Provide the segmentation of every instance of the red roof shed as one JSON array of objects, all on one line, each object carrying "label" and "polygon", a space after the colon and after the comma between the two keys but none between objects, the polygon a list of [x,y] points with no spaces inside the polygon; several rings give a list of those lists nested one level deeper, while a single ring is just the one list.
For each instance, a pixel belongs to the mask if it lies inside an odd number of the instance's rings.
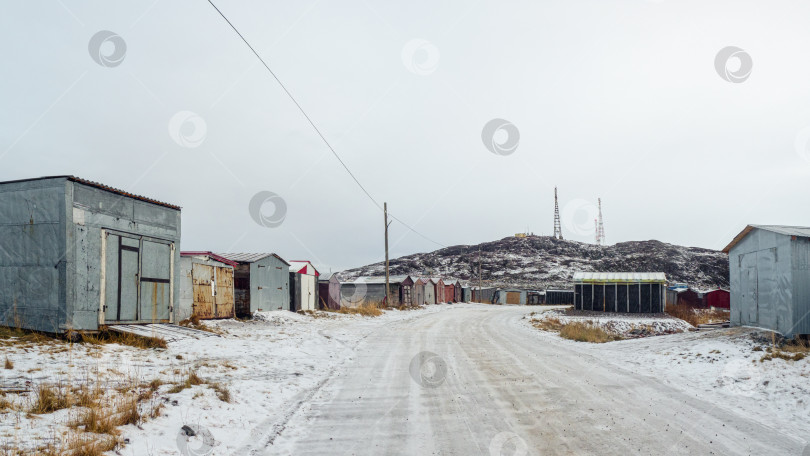
[{"label": "red roof shed", "polygon": [[704,293],[704,304],[708,307],[713,307],[717,308],[730,309],[730,293],[728,290],[718,289]]}]

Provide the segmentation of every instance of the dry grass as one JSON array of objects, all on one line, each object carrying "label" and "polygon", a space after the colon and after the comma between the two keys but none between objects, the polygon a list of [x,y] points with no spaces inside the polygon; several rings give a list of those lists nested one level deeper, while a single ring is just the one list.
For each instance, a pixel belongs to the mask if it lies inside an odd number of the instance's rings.
[{"label": "dry grass", "polygon": [[59,340],[41,333],[22,329],[19,327],[0,326],[0,340],[4,346],[19,344],[39,343],[50,342],[54,342]]},{"label": "dry grass", "polygon": [[719,309],[709,310],[711,309],[699,309],[686,305],[670,305],[666,307],[666,313],[676,318],[683,320],[696,327],[702,324],[706,324],[723,322],[729,320],[729,312],[725,310]]},{"label": "dry grass", "polygon": [[229,390],[223,385],[219,383],[211,383],[210,386],[215,392],[218,398],[222,401],[227,403],[231,403],[231,395]]},{"label": "dry grass", "polygon": [[64,447],[60,449],[50,448],[37,454],[42,454],[45,456],[102,456],[118,448],[119,442],[116,437],[107,435],[83,434],[76,433],[68,436],[64,443]]},{"label": "dry grass", "polygon": [[548,319],[533,320],[533,324],[536,328],[547,331],[560,331],[564,325],[562,323],[558,318],[546,318]]},{"label": "dry grass", "polygon": [[782,359],[786,361],[799,361],[806,358],[810,353],[810,343],[806,340],[798,338],[794,338],[794,339],[786,341],[777,347],[771,348],[767,348],[767,353],[760,360],[760,362],[769,361],[775,359]]},{"label": "dry grass", "polygon": [[[0,397],[0,412],[3,412],[7,410],[16,410],[15,404],[8,400],[3,397]],[[0,453],[1,456],[3,454],[1,453]]]},{"label": "dry grass", "polygon": [[338,310],[329,310],[330,312],[334,312],[342,314],[359,315],[371,317],[377,317],[382,315],[381,305],[374,303],[368,303],[357,307],[342,307]]},{"label": "dry grass", "polygon": [[71,407],[75,404],[75,398],[65,389],[60,386],[45,385],[41,385],[36,389],[33,403],[29,409],[29,413],[34,414],[44,414]]},{"label": "dry grass", "polygon": [[6,370],[10,370],[14,368],[14,364],[6,355],[4,367]]},{"label": "dry grass", "polygon": [[189,370],[185,372],[185,378],[168,391],[169,394],[175,394],[180,392],[192,386],[200,385],[206,382],[194,372]]},{"label": "dry grass", "polygon": [[192,315],[189,319],[183,320],[178,323],[181,326],[188,327],[194,329],[219,334],[220,332],[208,326],[203,323],[198,315]]},{"label": "dry grass", "polygon": [[148,349],[157,348],[164,349],[169,347],[164,339],[157,337],[144,337],[129,333],[121,333],[114,331],[103,331],[98,333],[80,333],[79,337],[82,342],[95,345],[110,344],[117,344],[130,346],[142,349]]},{"label": "dry grass", "polygon": [[559,318],[549,317],[550,318],[532,320],[533,327],[546,331],[559,332],[559,335],[564,338],[581,342],[602,343],[623,339],[621,336],[610,333],[600,327],[589,321],[563,323]]},{"label": "dry grass", "polygon": [[622,337],[617,335],[612,334],[593,324],[588,322],[574,322],[564,325],[560,331],[560,336],[564,338],[580,342],[603,343],[622,339]]},{"label": "dry grass", "polygon": [[117,436],[119,432],[117,428],[121,426],[132,424],[137,425],[142,421],[142,417],[140,413],[137,399],[130,397],[126,397],[116,403],[103,406],[101,405],[94,405],[81,412],[69,425],[74,428],[80,428],[87,432],[97,434],[106,434],[112,436]]}]

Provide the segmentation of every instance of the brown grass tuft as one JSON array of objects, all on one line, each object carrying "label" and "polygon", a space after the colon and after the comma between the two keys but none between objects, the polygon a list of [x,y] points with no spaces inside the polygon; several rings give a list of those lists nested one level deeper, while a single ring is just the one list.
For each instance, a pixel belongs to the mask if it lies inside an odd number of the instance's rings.
[{"label": "brown grass tuft", "polygon": [[581,322],[573,322],[563,326],[559,333],[561,337],[580,342],[603,343],[622,339],[620,336],[609,333],[597,326],[589,323]]},{"label": "brown grass tuft", "polygon": [[34,402],[28,411],[33,414],[40,414],[51,413],[58,410],[68,408],[74,405],[74,401],[70,394],[58,386],[46,385],[40,385],[36,390]]},{"label": "brown grass tuft", "polygon": [[213,333],[220,334],[220,332],[208,326],[203,323],[198,315],[192,315],[189,319],[183,320],[178,323],[181,327],[182,326]]},{"label": "brown grass tuft", "polygon": [[4,367],[6,370],[10,370],[14,368],[14,364],[6,355]]},{"label": "brown grass tuft", "polygon": [[185,372],[185,378],[179,383],[175,384],[175,386],[168,391],[169,394],[173,394],[178,393],[192,386],[204,384],[205,382],[202,378],[198,376],[195,372],[189,370]]},{"label": "brown grass tuft", "polygon": [[367,303],[357,307],[342,307],[338,310],[331,310],[329,311],[342,314],[359,315],[371,317],[377,317],[382,315],[381,305],[374,303]]},{"label": "brown grass tuft", "polygon": [[41,453],[47,456],[102,456],[114,450],[118,447],[119,443],[116,437],[107,435],[99,436],[101,435],[86,434],[82,435],[76,434],[68,437],[64,444],[64,448],[60,450],[54,449]]},{"label": "brown grass tuft", "polygon": [[139,411],[137,400],[130,397],[122,400],[115,404],[109,405],[93,405],[81,412],[76,419],[68,424],[74,428],[81,428],[86,432],[98,434],[106,434],[112,436],[117,436],[119,432],[117,428],[128,424],[137,425],[142,421],[142,417]]},{"label": "brown grass tuft", "polygon": [[545,318],[547,319],[533,320],[532,323],[536,328],[547,331],[560,331],[564,325],[561,322],[558,318]]},{"label": "brown grass tuft", "polygon": [[222,401],[227,403],[231,403],[231,395],[229,390],[223,385],[219,383],[211,383],[210,386],[215,392],[218,398]]},{"label": "brown grass tuft", "polygon": [[665,312],[674,317],[683,320],[696,327],[702,324],[706,324],[723,322],[728,320],[730,314],[727,310],[717,309],[712,310],[708,309],[699,309],[686,305],[670,305],[666,307]]}]

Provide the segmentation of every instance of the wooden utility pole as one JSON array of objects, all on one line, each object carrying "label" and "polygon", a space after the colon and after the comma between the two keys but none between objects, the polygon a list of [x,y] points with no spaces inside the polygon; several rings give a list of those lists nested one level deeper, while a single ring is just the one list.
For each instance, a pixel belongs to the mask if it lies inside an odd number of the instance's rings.
[{"label": "wooden utility pole", "polygon": [[479,297],[479,302],[484,302],[480,299],[482,299],[481,295],[482,293],[482,278],[481,257],[481,249],[479,244],[479,253],[478,257],[479,261],[479,294],[478,299]]},{"label": "wooden utility pole", "polygon": [[390,306],[391,304],[390,298],[389,269],[389,254],[388,237],[388,233],[389,223],[387,213],[387,202],[384,203],[385,241],[385,284],[386,284],[385,288],[386,306]]}]

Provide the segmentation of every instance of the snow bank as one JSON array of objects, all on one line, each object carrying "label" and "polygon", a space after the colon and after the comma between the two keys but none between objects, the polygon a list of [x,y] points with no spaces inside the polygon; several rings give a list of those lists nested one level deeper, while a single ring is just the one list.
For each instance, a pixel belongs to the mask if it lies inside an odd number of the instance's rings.
[{"label": "snow bank", "polygon": [[578,322],[586,322],[600,327],[610,333],[630,338],[635,337],[642,337],[683,332],[690,330],[693,326],[684,321],[665,314],[627,314],[585,311],[570,309],[555,309],[529,314],[533,320],[542,320],[552,318],[557,319],[563,324]]}]

